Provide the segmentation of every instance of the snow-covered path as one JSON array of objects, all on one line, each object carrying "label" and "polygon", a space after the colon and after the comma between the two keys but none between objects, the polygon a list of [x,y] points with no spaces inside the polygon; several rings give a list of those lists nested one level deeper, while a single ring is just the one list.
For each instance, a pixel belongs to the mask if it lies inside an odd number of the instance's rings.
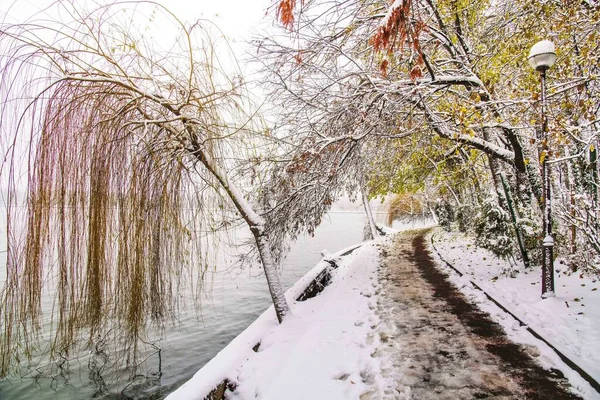
[{"label": "snow-covered path", "polygon": [[573,399],[580,398],[566,391],[566,383],[555,375],[537,365],[533,360],[539,354],[534,346],[527,348],[511,343],[500,326],[470,303],[464,297],[435,266],[425,247],[423,234],[398,234],[391,243],[381,248],[380,288],[377,311],[381,320],[379,331],[381,342],[376,355],[382,358],[382,375],[390,386],[385,391],[389,398],[400,399],[468,399],[483,398],[506,399]]}]

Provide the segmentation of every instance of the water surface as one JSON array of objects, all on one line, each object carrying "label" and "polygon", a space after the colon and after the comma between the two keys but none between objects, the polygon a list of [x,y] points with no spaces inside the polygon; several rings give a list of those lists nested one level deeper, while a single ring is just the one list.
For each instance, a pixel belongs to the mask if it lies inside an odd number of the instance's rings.
[{"label": "water surface", "polygon": [[[264,277],[259,268],[231,269],[226,262],[216,268],[212,282],[212,290],[209,297],[203,296],[200,316],[193,311],[188,311],[181,315],[179,324],[166,330],[160,339],[153,344],[160,349],[160,354],[148,348],[148,358],[137,371],[138,377],[129,383],[129,372],[111,368],[110,354],[83,353],[66,361],[60,368],[42,364],[32,370],[24,377],[12,376],[0,382],[0,399],[106,399],[146,398],[159,399],[164,397],[189,379],[220,350],[249,325],[270,305],[270,298]],[[281,284],[287,289],[319,261],[323,250],[333,252],[362,241],[364,221],[364,214],[351,212],[331,212],[315,232],[314,237],[306,236],[300,237],[293,246],[281,269]],[[0,282],[5,274],[6,253],[0,253]],[[44,312],[49,312],[52,303],[51,299],[46,299]],[[0,244],[1,250],[5,249],[6,240],[3,231]],[[191,292],[183,295],[191,297]]]}]

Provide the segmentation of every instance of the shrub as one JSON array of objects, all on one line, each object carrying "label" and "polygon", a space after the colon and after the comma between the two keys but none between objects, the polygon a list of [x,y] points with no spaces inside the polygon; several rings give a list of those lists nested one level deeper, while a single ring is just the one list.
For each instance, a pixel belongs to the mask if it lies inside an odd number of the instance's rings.
[{"label": "shrub", "polygon": [[457,208],[455,215],[455,219],[457,223],[460,232],[465,233],[473,229],[473,216],[475,213],[475,208],[471,205],[462,205]]},{"label": "shrub", "polygon": [[454,221],[454,211],[450,203],[446,201],[439,201],[435,204],[434,208],[438,221],[439,225],[447,231],[450,231],[452,222]]},{"label": "shrub", "polygon": [[499,257],[506,259],[514,253],[512,237],[513,230],[508,212],[500,207],[493,198],[487,198],[479,205],[479,209],[475,217],[474,222],[475,243],[480,246],[489,250]]},{"label": "shrub", "polygon": [[533,265],[542,264],[542,254],[541,247],[542,233],[541,224],[538,217],[534,217],[531,211],[528,213],[522,213],[522,217],[517,220],[517,224],[522,235],[523,241],[529,257],[530,261]]}]

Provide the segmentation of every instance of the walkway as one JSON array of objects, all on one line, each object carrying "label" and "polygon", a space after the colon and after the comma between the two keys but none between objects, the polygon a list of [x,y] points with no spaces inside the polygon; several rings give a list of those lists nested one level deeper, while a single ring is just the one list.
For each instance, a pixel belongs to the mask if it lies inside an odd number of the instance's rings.
[{"label": "walkway", "polygon": [[556,373],[545,370],[535,363],[536,349],[523,347],[510,342],[500,326],[491,320],[489,316],[470,304],[436,267],[425,246],[424,233],[398,234],[391,245],[381,246],[380,290],[378,306],[378,313],[382,321],[379,333],[382,343],[388,347],[378,350],[386,353],[388,361],[383,366],[383,375],[397,385],[386,390],[386,396],[391,399],[556,399],[579,399],[566,390],[567,383]]}]

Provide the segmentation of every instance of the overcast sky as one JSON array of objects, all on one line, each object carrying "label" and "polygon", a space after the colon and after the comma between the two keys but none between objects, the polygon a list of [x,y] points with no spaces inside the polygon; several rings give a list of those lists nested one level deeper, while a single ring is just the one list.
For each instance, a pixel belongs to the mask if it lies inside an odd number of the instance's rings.
[{"label": "overcast sky", "polygon": [[[259,24],[264,29],[274,25],[275,17],[272,13],[265,15],[268,8],[273,0],[156,0],[156,2],[164,6],[181,20],[190,24],[195,22],[199,19],[208,19],[217,24],[219,28],[230,40],[230,44],[239,61],[243,58],[243,53],[250,49],[243,44],[251,38]],[[0,0],[0,23],[20,23],[35,20],[38,24],[40,20],[53,21],[60,20],[61,14],[57,14],[55,6],[52,12],[45,10],[57,0]],[[153,29],[147,34],[149,39],[156,44],[173,32],[168,30],[165,23],[161,25],[159,17],[153,23]],[[97,8],[93,5],[117,3],[124,0],[63,0],[79,5],[84,9],[89,10]],[[219,56],[221,62],[227,62],[229,52],[225,50],[223,54]],[[0,188],[6,188],[5,180],[6,176],[2,176],[0,180]],[[249,67],[244,67],[243,71],[248,79],[251,72]],[[0,142],[0,155],[3,155],[6,148]],[[140,19],[141,23],[145,23],[147,15],[142,15]],[[253,94],[258,95],[254,89]]]},{"label": "overcast sky", "polygon": [[[193,22],[198,19],[209,19],[215,22],[226,35],[237,42],[241,42],[248,38],[254,27],[260,23],[271,24],[274,19],[274,15],[265,16],[266,11],[273,0],[156,0],[156,2],[162,4],[181,19],[189,22]],[[28,17],[42,10],[56,0],[0,0],[0,21],[13,22],[22,22]],[[71,0],[78,4],[107,4],[115,2],[110,0]]]}]

